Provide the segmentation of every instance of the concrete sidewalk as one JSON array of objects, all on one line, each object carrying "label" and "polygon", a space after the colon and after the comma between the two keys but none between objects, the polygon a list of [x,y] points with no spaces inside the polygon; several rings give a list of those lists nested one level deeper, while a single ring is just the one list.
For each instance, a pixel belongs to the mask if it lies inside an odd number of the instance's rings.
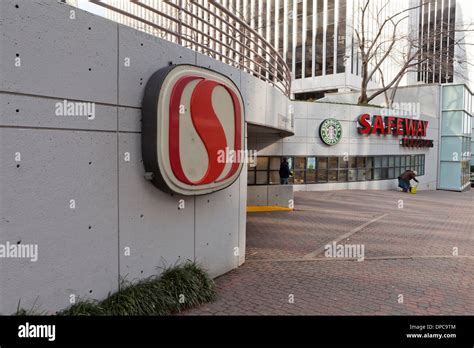
[{"label": "concrete sidewalk", "polygon": [[[295,192],[295,212],[252,213],[248,215],[246,263],[242,267],[216,279],[218,297],[217,301],[185,313],[195,315],[207,314],[220,315],[277,315],[281,314],[306,315],[465,314],[474,314],[474,191],[460,193],[440,191],[421,191],[415,195],[391,191],[334,191],[330,192]],[[364,261],[325,256],[324,246],[333,242],[337,245],[363,246]]]}]

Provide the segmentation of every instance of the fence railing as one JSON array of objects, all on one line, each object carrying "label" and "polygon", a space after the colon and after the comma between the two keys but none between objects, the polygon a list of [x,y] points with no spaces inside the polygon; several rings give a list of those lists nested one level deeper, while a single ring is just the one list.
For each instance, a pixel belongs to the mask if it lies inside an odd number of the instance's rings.
[{"label": "fence railing", "polygon": [[291,73],[285,61],[280,54],[259,32],[261,28],[256,28],[255,23],[260,21],[239,9],[226,6],[227,1],[205,0],[132,0],[128,1],[120,0],[90,0],[90,2],[103,7],[107,9],[107,18],[146,32],[212,57],[227,64],[247,72],[273,85],[283,93],[289,97],[291,86]]}]

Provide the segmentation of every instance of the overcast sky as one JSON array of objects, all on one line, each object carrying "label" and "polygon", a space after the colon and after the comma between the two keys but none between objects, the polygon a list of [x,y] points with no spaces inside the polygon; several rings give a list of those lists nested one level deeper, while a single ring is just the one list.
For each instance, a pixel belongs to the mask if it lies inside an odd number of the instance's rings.
[{"label": "overcast sky", "polygon": [[77,0],[78,7],[89,12],[93,13],[97,15],[104,16],[105,18],[106,10],[106,9],[102,7],[91,3],[87,0]]}]

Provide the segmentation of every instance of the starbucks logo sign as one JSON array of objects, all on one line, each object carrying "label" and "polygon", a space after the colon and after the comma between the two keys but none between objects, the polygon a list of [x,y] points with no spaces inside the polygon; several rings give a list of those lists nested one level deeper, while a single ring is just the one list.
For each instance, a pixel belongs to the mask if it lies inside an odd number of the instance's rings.
[{"label": "starbucks logo sign", "polygon": [[337,144],[340,140],[342,136],[342,128],[341,123],[337,120],[332,118],[324,120],[321,124],[319,131],[320,137],[323,142],[328,145],[333,145]]}]

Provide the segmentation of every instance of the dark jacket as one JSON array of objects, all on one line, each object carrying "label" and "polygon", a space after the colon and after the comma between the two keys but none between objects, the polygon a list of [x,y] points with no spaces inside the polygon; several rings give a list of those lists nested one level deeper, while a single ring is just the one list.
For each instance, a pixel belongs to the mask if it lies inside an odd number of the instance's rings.
[{"label": "dark jacket", "polygon": [[280,168],[279,172],[280,178],[289,178],[290,174],[290,171],[289,166],[287,162],[282,162],[280,166]]},{"label": "dark jacket", "polygon": [[410,180],[414,180],[414,181],[418,182],[418,181],[415,176],[414,172],[410,170],[408,170],[403,173],[403,174],[400,175],[399,179],[409,182]]}]

